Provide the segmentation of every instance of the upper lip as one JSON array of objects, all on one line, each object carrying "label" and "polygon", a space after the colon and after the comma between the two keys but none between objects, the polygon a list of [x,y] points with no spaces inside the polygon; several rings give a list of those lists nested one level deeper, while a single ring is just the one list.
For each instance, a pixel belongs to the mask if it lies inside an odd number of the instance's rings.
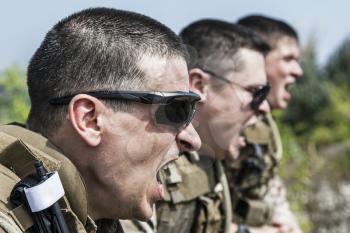
[{"label": "upper lip", "polygon": [[286,89],[287,88],[295,83],[295,79],[291,79],[293,80],[288,81],[285,85]]},{"label": "upper lip", "polygon": [[158,170],[159,170],[170,163],[178,159],[179,155],[178,153],[176,156],[173,156],[163,163],[161,165]]},{"label": "upper lip", "polygon": [[251,117],[249,118],[244,122],[243,121],[243,125],[240,130],[241,132],[246,128],[255,124],[257,120],[252,121],[254,120],[251,119],[256,115],[256,113],[252,113]]}]

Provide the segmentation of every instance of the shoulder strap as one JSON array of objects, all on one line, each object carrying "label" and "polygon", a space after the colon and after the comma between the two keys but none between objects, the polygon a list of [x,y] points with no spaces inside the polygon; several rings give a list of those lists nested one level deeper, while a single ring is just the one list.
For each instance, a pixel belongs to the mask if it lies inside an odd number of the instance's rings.
[{"label": "shoulder strap", "polygon": [[[23,205],[18,206],[14,210],[8,202],[8,199],[12,190],[16,183],[21,179],[17,176],[10,170],[4,166],[0,164],[0,182],[1,186],[0,193],[0,213],[5,215],[1,217],[2,219],[2,223],[0,223],[0,227],[6,228],[8,231],[8,227],[2,225],[2,224],[13,223],[24,232],[34,224],[32,219]],[[5,220],[5,216],[12,220]]]},{"label": "shoulder strap", "polygon": [[266,118],[269,125],[271,129],[273,141],[275,149],[274,153],[277,160],[280,160],[282,156],[283,152],[281,138],[280,133],[278,129],[277,125],[271,114],[266,114]]},{"label": "shoulder strap", "polygon": [[231,232],[232,212],[232,206],[230,193],[227,178],[225,174],[224,169],[220,161],[216,161],[215,163],[218,179],[219,177],[219,181],[222,185],[223,189],[223,205],[225,218],[224,219],[224,233],[229,233]]}]

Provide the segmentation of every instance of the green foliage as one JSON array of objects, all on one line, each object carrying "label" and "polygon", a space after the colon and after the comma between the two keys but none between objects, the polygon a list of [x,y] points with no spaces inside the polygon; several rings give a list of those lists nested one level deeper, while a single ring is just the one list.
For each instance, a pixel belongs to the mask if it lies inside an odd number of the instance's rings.
[{"label": "green foliage", "polygon": [[29,109],[29,100],[27,92],[25,75],[23,71],[21,71],[19,67],[14,66],[7,69],[0,74],[0,123],[17,122],[25,122]]},{"label": "green foliage", "polygon": [[343,85],[348,87],[349,89],[350,85],[350,80],[349,76],[350,72],[350,38],[349,38],[344,41],[330,58],[325,68],[325,77],[331,82],[339,86]]},{"label": "green foliage", "polygon": [[317,143],[317,145],[326,145],[337,142],[342,141],[350,137],[350,127],[348,123],[350,119],[350,100],[349,102],[350,95],[347,86],[337,86],[329,82],[327,86],[330,101],[328,105],[324,106],[324,111],[320,112],[320,116],[318,118],[318,125],[315,125],[311,135],[311,140]]},{"label": "green foliage", "polygon": [[293,130],[293,128],[286,124],[281,124],[281,122],[278,122],[281,135],[282,139],[283,151],[283,156],[280,162],[279,169],[279,173],[284,179],[288,188],[288,199],[291,209],[297,217],[303,232],[309,232],[312,228],[312,223],[309,218],[306,212],[307,197],[310,195],[311,171],[310,169],[311,161],[310,157],[308,156],[303,144],[300,141]]}]

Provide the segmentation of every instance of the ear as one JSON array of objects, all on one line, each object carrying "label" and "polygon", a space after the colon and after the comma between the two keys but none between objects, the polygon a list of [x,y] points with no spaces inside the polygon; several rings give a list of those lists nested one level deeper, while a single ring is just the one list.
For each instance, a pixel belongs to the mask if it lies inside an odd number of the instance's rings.
[{"label": "ear", "polygon": [[201,98],[200,102],[205,102],[207,99],[208,91],[209,75],[198,68],[194,68],[189,71],[189,75],[190,89],[192,91],[199,95]]},{"label": "ear", "polygon": [[101,141],[102,132],[101,127],[101,116],[103,111],[103,105],[97,98],[87,95],[83,94],[79,94],[74,97],[70,102],[68,112],[69,112],[69,116],[71,123],[77,134],[81,137],[83,141],[90,146],[95,147],[99,145]]}]

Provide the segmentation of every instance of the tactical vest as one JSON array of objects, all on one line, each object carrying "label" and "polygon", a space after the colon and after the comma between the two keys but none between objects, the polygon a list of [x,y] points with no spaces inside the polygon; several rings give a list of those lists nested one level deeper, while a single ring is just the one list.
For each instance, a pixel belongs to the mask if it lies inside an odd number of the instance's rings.
[{"label": "tactical vest", "polygon": [[[64,156],[45,138],[40,135],[21,127],[12,125],[4,125],[0,127],[0,210],[0,232],[14,233],[25,232],[34,224],[33,220],[27,210],[23,205],[14,209],[9,201],[10,193],[16,183],[21,179],[30,174],[34,173],[34,163],[37,159],[42,161],[47,171],[51,172],[58,171],[60,177],[65,191],[65,196],[59,202],[60,206],[68,227],[70,233],[96,233],[96,226],[93,220],[87,214],[87,202],[85,185],[79,173],[73,164]],[[105,220],[112,226],[116,228],[119,223],[114,220]],[[103,227],[107,224],[103,222],[99,224]]]},{"label": "tactical vest", "polygon": [[153,223],[148,221],[130,220],[120,220],[120,222],[125,232],[130,233],[156,233],[157,231],[156,227]]},{"label": "tactical vest", "polygon": [[207,156],[200,156],[196,153],[187,153],[163,169],[161,177],[166,190],[164,201],[157,203],[158,232],[165,233],[228,233],[231,222],[231,204],[227,180],[220,162],[212,159]]},{"label": "tactical vest", "polygon": [[278,129],[271,115],[267,114],[253,126],[249,127],[244,130],[244,135],[246,139],[247,146],[241,150],[238,159],[225,162],[225,170],[228,177],[231,194],[233,210],[233,221],[239,223],[244,223],[251,226],[260,226],[265,224],[269,224],[273,215],[273,207],[263,200],[268,189],[268,182],[276,175],[278,162],[282,155],[282,148],[280,136]]}]

